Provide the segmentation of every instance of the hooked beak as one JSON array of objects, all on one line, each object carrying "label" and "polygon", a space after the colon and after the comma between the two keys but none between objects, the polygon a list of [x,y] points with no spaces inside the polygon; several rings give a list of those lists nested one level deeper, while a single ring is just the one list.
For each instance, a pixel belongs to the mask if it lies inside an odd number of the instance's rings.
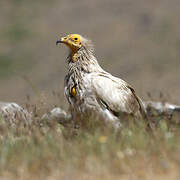
[{"label": "hooked beak", "polygon": [[61,38],[56,41],[56,45],[58,45],[60,43],[65,43],[65,38],[63,37]]}]

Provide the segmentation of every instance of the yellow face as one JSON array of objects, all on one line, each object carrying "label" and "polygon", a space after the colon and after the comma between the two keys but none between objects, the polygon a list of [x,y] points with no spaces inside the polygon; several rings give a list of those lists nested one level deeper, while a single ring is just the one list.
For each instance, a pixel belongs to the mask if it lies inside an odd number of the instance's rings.
[{"label": "yellow face", "polygon": [[80,49],[82,45],[82,39],[80,35],[76,34],[72,34],[68,35],[64,37],[61,38],[60,41],[57,41],[58,44],[58,42],[66,44],[74,53],[78,51],[79,47]]}]

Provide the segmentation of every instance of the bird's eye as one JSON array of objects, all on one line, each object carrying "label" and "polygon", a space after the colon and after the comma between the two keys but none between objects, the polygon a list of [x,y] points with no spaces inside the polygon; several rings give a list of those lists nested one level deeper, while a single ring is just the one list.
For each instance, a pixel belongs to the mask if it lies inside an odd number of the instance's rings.
[{"label": "bird's eye", "polygon": [[78,38],[74,38],[74,40],[78,40]]}]

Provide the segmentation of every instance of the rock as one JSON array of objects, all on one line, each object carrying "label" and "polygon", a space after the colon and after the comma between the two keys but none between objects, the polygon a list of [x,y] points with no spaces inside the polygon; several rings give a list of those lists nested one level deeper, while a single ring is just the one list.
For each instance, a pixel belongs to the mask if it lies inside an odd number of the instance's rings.
[{"label": "rock", "polygon": [[57,107],[53,109],[49,112],[43,115],[41,119],[44,120],[49,120],[47,121],[51,120],[55,120],[62,124],[63,124],[70,121],[71,119],[71,114],[66,113],[65,111],[58,107]]},{"label": "rock", "polygon": [[8,122],[12,125],[14,125],[18,122],[23,122],[23,124],[27,125],[31,124],[32,120],[32,114],[28,112],[28,111],[17,104],[12,102],[11,103],[9,102],[0,102],[0,118],[1,118],[7,122]]},{"label": "rock", "polygon": [[172,104],[170,104],[166,102],[159,102],[149,101],[145,101],[147,102],[143,102],[148,115],[150,113],[153,111],[155,111],[158,115],[165,114],[171,115],[175,112],[180,112],[180,106]]}]

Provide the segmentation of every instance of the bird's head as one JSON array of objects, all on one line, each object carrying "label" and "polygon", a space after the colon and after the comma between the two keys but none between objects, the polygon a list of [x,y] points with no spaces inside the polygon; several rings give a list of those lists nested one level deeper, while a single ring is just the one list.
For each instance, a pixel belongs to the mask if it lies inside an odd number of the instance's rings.
[{"label": "bird's head", "polygon": [[93,51],[93,47],[91,41],[90,41],[78,34],[69,34],[69,35],[62,37],[56,41],[56,45],[58,45],[60,43],[66,44],[69,47],[73,54],[76,53],[77,53],[78,50],[82,48],[80,47],[85,47],[87,49],[91,51]]},{"label": "bird's head", "polygon": [[75,34],[72,34],[65,36],[56,41],[56,45],[60,43],[63,43],[67,45],[73,53],[77,52],[83,45],[83,41],[84,39],[81,35]]}]

